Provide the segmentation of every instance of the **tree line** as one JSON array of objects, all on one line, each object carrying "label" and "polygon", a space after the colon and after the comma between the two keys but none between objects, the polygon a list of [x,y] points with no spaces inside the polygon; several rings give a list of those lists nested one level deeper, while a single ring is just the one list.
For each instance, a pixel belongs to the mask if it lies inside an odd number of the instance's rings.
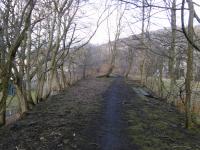
[{"label": "tree line", "polygon": [[[195,26],[194,22],[200,23],[200,20],[197,12],[195,10],[199,8],[199,4],[191,0],[183,0],[180,2],[176,0],[167,1],[163,0],[162,3],[150,0],[141,0],[137,1],[131,0],[119,0],[122,5],[125,4],[132,7],[132,10],[136,8],[140,10],[140,16],[137,16],[141,23],[141,34],[133,34],[133,36],[129,38],[129,42],[127,39],[120,41],[121,43],[127,45],[126,49],[129,56],[128,59],[129,69],[125,74],[126,78],[130,72],[130,65],[135,68],[134,72],[140,76],[141,85],[142,84],[151,88],[155,81],[156,90],[159,96],[163,98],[165,95],[168,102],[176,105],[179,103],[178,99],[180,99],[184,106],[184,109],[186,121],[185,124],[186,128],[191,128],[193,124],[193,111],[194,103],[192,99],[192,96],[194,88],[194,83],[196,82],[199,75],[198,67],[199,63],[198,57],[199,47],[199,31],[199,27]],[[153,15],[155,9],[159,12],[165,11],[169,15],[167,16],[171,26],[171,28],[164,29],[160,31],[153,32],[149,30],[150,25],[153,23],[152,19]],[[168,87],[164,86],[164,81],[166,78],[170,80]],[[128,23],[129,28],[134,28],[134,24]],[[179,81],[182,76],[184,78],[182,83]],[[181,22],[181,26],[178,26],[177,22]],[[133,59],[136,59],[136,63],[133,64]],[[157,80],[152,81],[148,81],[153,78]],[[178,12],[181,17],[177,20],[178,16]],[[131,9],[128,10],[130,14]]]},{"label": "tree line", "polygon": [[[82,10],[82,7],[90,5],[90,1],[80,0],[46,0],[42,1],[36,0],[10,0],[4,1],[0,1],[0,15],[1,19],[0,24],[0,88],[1,92],[0,97],[0,125],[4,125],[6,121],[6,111],[8,95],[8,88],[9,84],[13,84],[16,90],[16,94],[18,98],[21,114],[32,108],[38,103],[56,92],[64,89],[72,84],[76,81],[87,76],[88,72],[91,74],[101,71],[102,66],[106,64],[106,69],[101,76],[105,77],[109,77],[112,73],[119,72],[126,77],[137,76],[143,85],[147,86],[153,89],[156,87],[156,91],[161,98],[166,98],[168,102],[177,105],[180,98],[183,103],[186,119],[186,128],[192,127],[193,104],[192,97],[193,83],[198,79],[198,52],[200,51],[198,39],[198,30],[193,21],[200,23],[200,19],[196,10],[200,5],[191,0],[184,0],[180,3],[176,0],[167,1],[163,0],[161,5],[152,0],[119,0],[113,1],[105,0],[104,8],[96,20],[94,29],[88,34],[81,36],[81,33],[88,31],[90,25],[83,21],[87,17]],[[159,12],[166,11],[171,27],[164,30],[154,31],[150,31],[151,24],[154,23],[152,19],[155,14],[155,9]],[[93,46],[88,44],[97,31],[100,25],[106,21],[108,37],[108,43],[100,46]],[[133,28],[135,27],[132,19],[128,20],[126,14],[136,13],[133,11],[138,11],[139,15],[134,17],[137,21],[141,23],[141,34],[135,34]],[[130,37],[126,38],[121,38],[125,26],[132,32]],[[113,32],[111,23],[114,12],[116,17],[115,21],[115,31]],[[170,81],[167,88],[164,82],[167,77]],[[181,15],[180,21],[176,19],[178,11]],[[32,93],[34,85],[35,98],[34,100]],[[177,26],[177,22],[181,22],[181,26]],[[181,83],[179,81],[182,77],[184,78]],[[159,83],[155,85],[154,82]],[[113,41],[111,36],[114,37]]]},{"label": "tree line", "polygon": [[[95,27],[91,30],[89,25],[82,20],[87,17],[82,8],[90,2],[82,0],[46,0],[42,1],[38,0],[2,0],[0,4],[0,82],[0,125],[4,125],[6,122],[6,112],[7,106],[6,102],[8,98],[8,88],[10,84],[14,85],[20,108],[20,112],[23,113],[33,108],[36,104],[45,99],[56,91],[62,90],[69,86],[81,78],[86,76],[86,66],[91,63],[89,58],[91,54],[91,46],[87,45],[96,32],[98,28],[105,19],[106,15],[104,15],[107,8],[103,9],[96,21],[92,21]],[[32,93],[34,89],[35,97],[34,100]],[[84,32],[87,34],[80,34]]]}]

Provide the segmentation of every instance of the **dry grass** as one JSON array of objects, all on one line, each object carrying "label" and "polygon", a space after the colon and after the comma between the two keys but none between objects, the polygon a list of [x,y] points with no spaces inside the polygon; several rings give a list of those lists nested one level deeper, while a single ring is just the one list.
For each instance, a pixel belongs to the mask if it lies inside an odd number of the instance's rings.
[{"label": "dry grass", "polygon": [[[140,94],[138,94],[134,96],[133,95],[131,103],[126,105],[126,113],[128,120],[128,131],[134,143],[140,146],[140,149],[145,150],[190,150],[188,149],[195,150],[200,149],[200,145],[199,138],[200,128],[195,128],[190,130],[184,129],[184,122],[185,118],[183,113],[181,113],[174,107],[162,100],[146,97]],[[141,87],[134,82],[129,86],[136,87]]]},{"label": "dry grass", "polygon": [[[177,79],[176,83],[177,81],[176,86],[173,92],[174,93],[170,93],[170,79],[164,78],[162,82],[163,82],[163,98],[167,100],[170,96],[172,94],[176,97],[176,101],[175,104],[179,111],[181,112],[185,112],[185,101],[184,99],[185,95],[184,91],[182,94],[182,98],[180,98],[180,88],[182,87],[183,91],[184,89],[184,79],[178,80]],[[192,112],[195,117],[196,118],[200,118],[200,82],[194,82],[193,80],[192,85]],[[159,77],[148,77],[147,81],[146,86],[158,96],[160,96],[160,89],[159,91],[160,82],[158,78]],[[140,80],[140,77],[138,76],[134,76],[136,77],[132,77],[132,79],[136,80]]]}]

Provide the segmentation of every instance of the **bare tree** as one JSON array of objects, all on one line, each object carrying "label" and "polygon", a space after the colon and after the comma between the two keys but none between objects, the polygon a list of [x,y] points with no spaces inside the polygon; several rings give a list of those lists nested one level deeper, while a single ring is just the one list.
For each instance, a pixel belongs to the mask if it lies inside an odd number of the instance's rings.
[{"label": "bare tree", "polygon": [[[6,46],[2,52],[5,54],[6,52],[6,56],[3,58],[5,59],[0,65],[1,75],[0,73],[2,85],[2,94],[0,100],[0,125],[4,125],[5,123],[6,105],[6,101],[8,94],[8,85],[11,77],[11,73],[14,59],[15,59],[16,54],[18,51],[18,49],[23,41],[26,35],[26,31],[29,29],[30,23],[30,17],[32,13],[35,4],[35,0],[30,0],[21,6],[23,6],[23,7],[21,11],[19,13],[19,19],[14,20],[11,25],[8,19],[10,16],[15,17],[16,14],[13,14],[12,9],[13,9],[18,6],[14,3],[11,2],[13,1],[8,1],[4,3],[1,3],[2,6],[3,4],[5,9],[4,14],[4,20],[3,20],[5,31],[4,35],[6,39]],[[9,31],[13,24],[18,24],[19,22],[19,26],[16,30],[16,36],[11,36],[10,38],[10,34]]]},{"label": "bare tree", "polygon": [[[119,41],[120,35],[122,31],[122,20],[125,12],[126,6],[123,8],[122,7],[124,6],[120,5],[117,5],[117,17],[116,26],[116,30],[114,34],[114,39],[112,42],[110,36],[111,36],[109,24],[109,19],[108,21],[109,17],[107,20],[108,38],[109,36],[109,45],[108,43],[109,50],[111,53],[111,57],[109,67],[107,73],[103,76],[109,77],[113,71],[114,67],[115,67],[115,63],[117,54],[117,42]],[[122,8],[122,12],[121,10]],[[109,11],[108,13],[110,13]]]}]

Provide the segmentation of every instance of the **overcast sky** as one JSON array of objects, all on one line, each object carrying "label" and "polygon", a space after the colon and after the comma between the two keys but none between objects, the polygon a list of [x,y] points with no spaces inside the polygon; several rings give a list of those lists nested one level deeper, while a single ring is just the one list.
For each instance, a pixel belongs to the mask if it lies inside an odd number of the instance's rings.
[{"label": "overcast sky", "polygon": [[[127,5],[126,8],[127,9],[125,12],[122,23],[122,27],[121,38],[131,36],[129,35],[136,34],[141,33],[141,10],[140,8],[136,8],[135,9],[133,5]],[[169,18],[170,16],[170,12],[163,9],[159,9],[155,8],[151,11],[152,18],[151,16],[150,25],[150,29],[151,31],[161,29],[169,28],[170,26],[170,22]],[[105,8],[105,0],[90,0],[91,5],[87,5],[82,9],[89,17],[91,29],[91,32],[95,27],[96,23],[99,17],[102,13]],[[107,21],[105,20],[101,25],[98,30],[94,37],[92,38],[91,43],[94,44],[98,44],[107,43],[108,41],[108,32]],[[109,16],[109,21],[108,21],[111,38],[112,41],[114,38],[114,34],[116,31],[116,24],[117,12],[116,5],[114,5],[114,6],[110,8],[110,12],[114,11],[113,12],[111,16]],[[180,12],[181,11],[177,11],[177,25],[179,26],[181,25]],[[157,5],[164,6],[163,1],[164,0],[154,0],[154,4]],[[180,9],[181,0],[177,0],[177,7],[179,7]],[[197,13],[199,14],[200,12],[200,7],[195,7]],[[198,4],[200,4],[200,0],[193,0]],[[111,5],[111,4],[110,0],[107,4],[107,5]],[[108,14],[106,11],[103,18]],[[187,19],[187,13],[185,19],[186,21]]]}]

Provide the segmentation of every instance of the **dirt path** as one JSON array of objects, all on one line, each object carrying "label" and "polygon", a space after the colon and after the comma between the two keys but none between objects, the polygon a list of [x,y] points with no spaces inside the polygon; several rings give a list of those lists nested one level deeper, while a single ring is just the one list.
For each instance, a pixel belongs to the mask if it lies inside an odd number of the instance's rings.
[{"label": "dirt path", "polygon": [[127,126],[126,121],[123,117],[123,104],[127,101],[129,100],[129,92],[131,92],[127,90],[127,86],[123,80],[122,78],[116,78],[113,82],[112,84],[104,94],[104,107],[103,111],[101,129],[99,133],[101,135],[102,135],[100,139],[100,149],[103,150],[133,150],[137,149],[137,147],[131,144],[129,139],[128,138],[126,133],[125,130]]},{"label": "dirt path", "polygon": [[122,78],[117,78],[105,79],[90,79],[81,81],[74,86],[59,94],[51,97],[46,101],[44,101],[39,104],[31,111],[26,113],[20,120],[13,124],[4,127],[0,129],[0,150],[200,150],[200,129],[196,128],[192,130],[188,130],[184,129],[184,115],[180,113],[172,106],[163,101],[153,98],[143,96],[145,92],[141,92],[143,88],[139,85],[132,81],[127,81]]},{"label": "dirt path", "polygon": [[61,93],[57,95],[53,96],[46,101],[42,102],[35,107],[32,111],[26,113],[20,120],[13,124],[7,126],[0,129],[0,150],[83,150],[94,149],[93,141],[90,137],[92,136],[93,132],[88,133],[87,135],[85,131],[91,130],[90,125],[92,121],[96,119],[101,110],[101,106],[103,101],[102,93],[106,91],[112,80],[113,79],[90,79],[81,81],[74,86]]}]

